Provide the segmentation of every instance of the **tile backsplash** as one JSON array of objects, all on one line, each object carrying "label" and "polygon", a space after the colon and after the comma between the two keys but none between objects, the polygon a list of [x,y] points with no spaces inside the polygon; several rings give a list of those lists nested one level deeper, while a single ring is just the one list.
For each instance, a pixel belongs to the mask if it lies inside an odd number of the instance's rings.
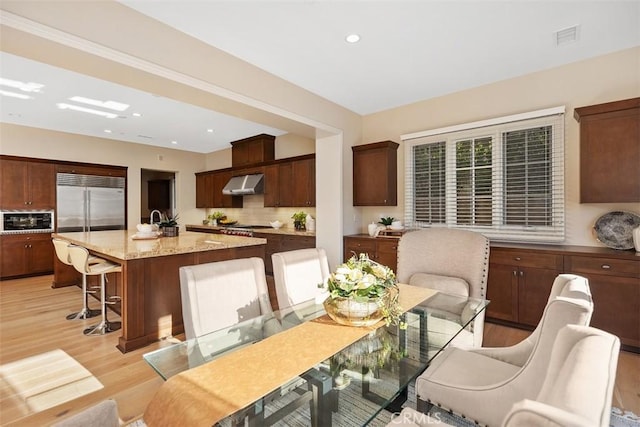
[{"label": "tile backsplash", "polygon": [[207,209],[206,214],[210,214],[216,211],[220,211],[225,213],[229,219],[236,220],[241,224],[262,225],[268,225],[273,221],[278,220],[284,223],[286,228],[293,228],[293,221],[290,217],[296,212],[303,211],[309,214],[316,219],[315,207],[284,207],[280,208],[270,207],[264,207],[264,195],[248,195],[243,197],[243,208]]}]

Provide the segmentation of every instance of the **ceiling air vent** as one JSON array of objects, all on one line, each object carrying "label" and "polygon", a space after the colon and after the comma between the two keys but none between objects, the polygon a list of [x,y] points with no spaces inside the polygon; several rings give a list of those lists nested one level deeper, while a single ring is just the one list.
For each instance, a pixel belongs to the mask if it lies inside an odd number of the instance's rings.
[{"label": "ceiling air vent", "polygon": [[577,41],[578,37],[578,24],[564,29],[559,30],[554,33],[556,45],[558,46]]}]

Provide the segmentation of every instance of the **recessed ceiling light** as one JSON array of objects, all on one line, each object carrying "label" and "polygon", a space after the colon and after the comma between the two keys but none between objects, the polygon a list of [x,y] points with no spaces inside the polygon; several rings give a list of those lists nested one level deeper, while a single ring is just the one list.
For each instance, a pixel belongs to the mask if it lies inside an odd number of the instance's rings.
[{"label": "recessed ceiling light", "polygon": [[0,90],[0,95],[16,98],[21,99],[31,99],[32,97],[28,95],[14,92],[2,90]]},{"label": "recessed ceiling light", "polygon": [[102,101],[84,97],[78,96],[72,96],[69,100],[86,104],[98,107],[105,108],[112,110],[119,111],[124,111],[129,108],[128,104],[107,100],[109,101]]},{"label": "recessed ceiling light", "polygon": [[92,109],[78,106],[71,104],[61,103],[56,104],[59,109],[68,109],[81,112],[97,115],[108,118],[112,119],[117,117],[116,114]]},{"label": "recessed ceiling light", "polygon": [[140,113],[135,112],[131,114],[135,117],[142,117],[142,114]]},{"label": "recessed ceiling light", "polygon": [[212,129],[207,129],[208,134],[209,133],[213,133],[215,131]]},{"label": "recessed ceiling light", "polygon": [[104,132],[107,133],[111,133],[113,132],[109,129],[105,129]]},{"label": "recessed ceiling light", "polygon": [[175,141],[171,141],[171,144],[177,145],[178,143],[178,142],[174,140]]},{"label": "recessed ceiling light", "polygon": [[355,34],[350,34],[345,37],[346,42],[351,43],[356,43],[361,40],[359,35],[354,33]]},{"label": "recessed ceiling light", "polygon": [[0,85],[11,87],[15,89],[18,89],[25,92],[39,92],[45,85],[37,83],[31,82],[23,82],[15,80],[3,78],[0,77]]}]

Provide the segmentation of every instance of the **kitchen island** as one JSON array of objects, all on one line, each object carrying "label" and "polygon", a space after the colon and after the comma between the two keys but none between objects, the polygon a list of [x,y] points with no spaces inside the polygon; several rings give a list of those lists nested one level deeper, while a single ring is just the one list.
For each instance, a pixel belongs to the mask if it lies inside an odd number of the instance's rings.
[{"label": "kitchen island", "polygon": [[[51,235],[88,249],[90,253],[122,265],[122,274],[110,274],[110,280],[117,280],[117,294],[121,296],[120,309],[122,321],[121,336],[117,347],[123,352],[131,351],[163,338],[184,333],[178,267],[253,256],[264,258],[266,240],[258,238],[189,232],[182,232],[178,236],[144,240],[134,240],[135,231],[111,231],[56,233]],[[60,281],[54,276],[54,282]],[[62,270],[57,268],[56,274]]]}]

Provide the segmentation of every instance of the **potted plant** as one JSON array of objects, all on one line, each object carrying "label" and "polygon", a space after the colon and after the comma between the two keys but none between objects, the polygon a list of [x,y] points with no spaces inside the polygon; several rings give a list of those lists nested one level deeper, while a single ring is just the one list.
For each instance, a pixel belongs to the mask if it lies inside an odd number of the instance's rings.
[{"label": "potted plant", "polygon": [[307,214],[303,211],[299,211],[299,212],[294,213],[291,218],[294,220],[294,228],[297,230],[301,231],[306,230],[306,218]]},{"label": "potted plant", "polygon": [[179,228],[177,220],[178,220],[178,215],[172,216],[168,216],[165,214],[163,214],[160,221],[159,226],[161,232],[163,236],[168,237],[173,237],[178,236],[179,232]]},{"label": "potted plant", "polygon": [[326,287],[329,294],[324,303],[325,308],[330,317],[338,323],[355,326],[370,326],[385,318],[387,324],[398,324],[402,310],[398,303],[398,289],[394,272],[388,267],[371,260],[367,254],[362,253],[353,256],[346,262],[338,267],[321,287]]},{"label": "potted plant", "polygon": [[395,219],[394,217],[382,217],[379,222],[379,223],[383,225],[387,228],[391,228],[390,227]]},{"label": "potted plant", "polygon": [[210,222],[211,225],[216,226],[217,226],[219,221],[227,218],[227,217],[224,213],[220,211],[216,211],[209,215],[208,218]]}]

